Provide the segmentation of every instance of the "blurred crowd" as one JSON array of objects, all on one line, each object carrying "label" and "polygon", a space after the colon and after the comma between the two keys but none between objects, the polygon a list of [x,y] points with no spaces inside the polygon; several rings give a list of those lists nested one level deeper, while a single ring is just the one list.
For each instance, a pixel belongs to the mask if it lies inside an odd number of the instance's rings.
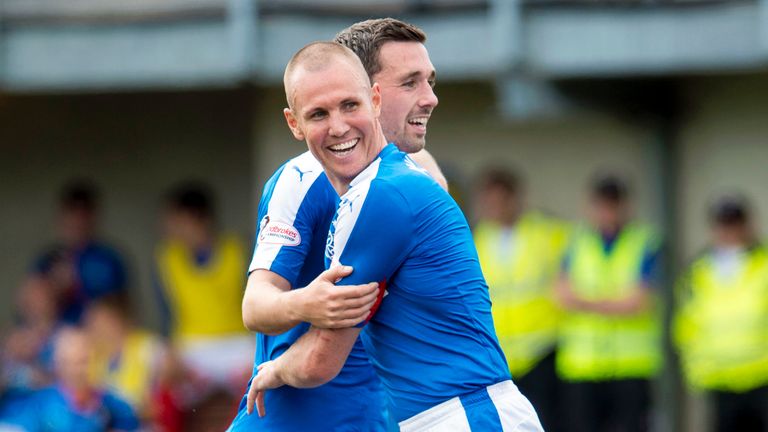
[{"label": "blurred crowd", "polygon": [[652,386],[663,368],[663,309],[671,310],[671,334],[686,384],[693,392],[705,392],[713,401],[713,431],[768,431],[768,256],[757,235],[749,202],[744,196],[730,195],[715,198],[707,216],[711,229],[709,246],[697,256],[671,286],[660,278],[659,266],[663,240],[655,228],[634,218],[630,188],[625,179],[615,175],[597,175],[586,189],[586,218],[580,222],[562,221],[527,207],[523,179],[506,169],[489,169],[479,183],[474,234],[483,271],[489,285],[497,334],[508,360],[513,379],[537,409],[546,431],[653,431]]},{"label": "blurred crowd", "polygon": [[59,196],[55,243],[36,258],[16,294],[14,326],[3,336],[0,360],[0,430],[39,431],[153,431],[224,430],[233,416],[252,370],[254,342],[242,326],[240,302],[244,285],[245,247],[234,236],[219,232],[216,225],[213,197],[207,186],[193,182],[181,183],[166,193],[162,212],[163,234],[159,240],[153,262],[155,291],[163,320],[162,331],[153,332],[136,324],[145,313],[133,307],[136,296],[134,279],[126,266],[126,258],[114,247],[102,241],[98,233],[99,194],[92,182],[76,180],[65,186]]},{"label": "blurred crowd", "polygon": [[[615,175],[598,175],[584,188],[588,211],[582,222],[564,220],[528,207],[524,179],[508,169],[493,168],[483,171],[474,192],[473,229],[479,257],[491,294],[496,330],[515,382],[536,408],[546,431],[653,431],[652,386],[662,370],[663,309],[668,307],[673,316],[670,333],[689,389],[708,393],[713,400],[716,431],[768,431],[768,253],[756,233],[753,212],[746,197],[732,194],[715,199],[707,216],[711,227],[711,245],[694,258],[672,288],[660,278],[659,266],[664,242],[656,228],[633,217],[632,194],[627,180]],[[73,181],[60,193],[54,244],[36,257],[16,294],[14,326],[3,335],[0,362],[0,430],[41,431],[167,431],[224,430],[234,414],[252,371],[254,342],[241,323],[241,300],[245,282],[246,250],[238,239],[217,227],[213,194],[205,184],[182,182],[165,194],[162,212],[163,231],[153,258],[155,302],[161,310],[162,324],[157,332],[139,326],[134,277],[126,266],[125,256],[98,236],[99,194],[88,181]]]}]

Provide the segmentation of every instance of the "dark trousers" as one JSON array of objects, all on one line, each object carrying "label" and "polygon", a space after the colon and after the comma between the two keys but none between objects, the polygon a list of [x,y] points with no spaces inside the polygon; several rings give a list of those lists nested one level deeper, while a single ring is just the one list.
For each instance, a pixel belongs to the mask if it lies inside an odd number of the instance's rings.
[{"label": "dark trousers", "polygon": [[527,397],[536,411],[543,427],[546,432],[557,432],[565,429],[560,428],[558,424],[557,408],[559,400],[558,391],[558,384],[559,380],[555,371],[555,354],[552,352],[541,360],[536,366],[525,375],[519,378],[513,377],[514,381],[523,395]]},{"label": "dark trousers", "polygon": [[761,432],[768,431],[768,385],[744,393],[714,392],[717,432],[724,432],[737,431],[742,432]]},{"label": "dark trousers", "polygon": [[649,428],[650,406],[650,381],[642,379],[618,380],[594,382],[568,382],[562,384],[562,396],[563,430],[578,432],[646,432]]}]

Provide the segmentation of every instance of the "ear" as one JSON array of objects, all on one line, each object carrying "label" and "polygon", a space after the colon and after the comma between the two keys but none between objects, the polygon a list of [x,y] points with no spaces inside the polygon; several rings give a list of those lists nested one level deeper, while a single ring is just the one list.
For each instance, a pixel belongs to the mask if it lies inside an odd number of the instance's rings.
[{"label": "ear", "polygon": [[373,110],[376,118],[380,117],[381,107],[381,102],[382,100],[380,87],[378,83],[374,83],[371,89],[371,101]]},{"label": "ear", "polygon": [[283,113],[286,120],[289,128],[296,139],[300,141],[304,141],[305,137],[298,124],[298,121],[293,112],[290,108],[284,108]]}]

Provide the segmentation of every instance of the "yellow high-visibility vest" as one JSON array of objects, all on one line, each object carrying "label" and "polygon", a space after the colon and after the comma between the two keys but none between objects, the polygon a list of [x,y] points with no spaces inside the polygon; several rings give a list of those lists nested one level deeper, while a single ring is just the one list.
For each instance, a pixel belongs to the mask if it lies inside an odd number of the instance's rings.
[{"label": "yellow high-visibility vest", "polygon": [[146,331],[136,330],[130,333],[124,343],[118,359],[109,358],[108,353],[100,352],[97,348],[92,373],[98,383],[103,384],[120,396],[136,410],[141,412],[148,408],[147,404],[151,401],[152,392],[157,384],[157,372],[163,348],[159,338]]},{"label": "yellow high-visibility vest", "polygon": [[552,296],[568,232],[566,224],[547,218],[535,212],[530,212],[523,215],[514,227],[514,238],[511,243],[504,238],[502,226],[491,222],[481,222],[475,228],[474,237],[483,273],[489,286],[493,317],[497,336],[507,359],[511,374],[515,377],[524,376],[545,356],[554,349],[560,312]]},{"label": "yellow high-visibility vest", "polygon": [[673,325],[673,335],[680,352],[683,369],[688,382],[693,388],[739,392],[747,391],[768,384],[768,251],[763,247],[757,247],[748,253],[742,270],[728,281],[718,278],[711,256],[703,256],[692,265],[686,282],[678,285],[678,305]]},{"label": "yellow high-visibility vest", "polygon": [[[652,377],[659,369],[661,362],[660,333],[660,316],[655,305],[647,310],[631,316],[610,316],[594,313],[575,311],[566,311],[561,325],[556,364],[559,375],[568,381],[593,381]],[[651,230],[646,227],[630,224],[621,231],[611,251],[606,255],[600,234],[588,229],[581,229],[575,236],[571,248],[569,278],[572,289],[580,296],[593,301],[617,299],[624,297],[641,282],[641,270],[643,257],[650,248],[656,248],[656,241]]]},{"label": "yellow high-visibility vest", "polygon": [[241,304],[244,288],[246,269],[242,244],[234,237],[226,236],[217,241],[210,260],[205,266],[198,266],[195,262],[192,252],[179,242],[169,241],[162,245],[157,252],[158,268],[173,317],[171,338],[175,343],[197,338],[229,335],[245,333],[242,318]]}]

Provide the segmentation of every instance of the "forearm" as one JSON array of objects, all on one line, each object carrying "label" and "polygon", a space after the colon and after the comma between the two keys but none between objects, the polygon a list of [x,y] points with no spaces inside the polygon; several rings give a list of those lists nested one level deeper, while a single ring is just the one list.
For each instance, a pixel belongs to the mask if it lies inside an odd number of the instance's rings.
[{"label": "forearm", "polygon": [[301,320],[294,306],[296,293],[288,287],[281,287],[263,278],[250,276],[242,304],[242,316],[245,327],[252,331],[273,335],[285,332],[299,324]]},{"label": "forearm", "polygon": [[337,376],[345,361],[346,355],[340,356],[336,349],[329,349],[329,345],[332,345],[333,333],[341,331],[349,331],[349,329],[336,330],[312,328],[299,339],[285,353],[275,360],[276,375],[287,385],[298,388],[310,388],[319,386],[328,382]]},{"label": "forearm", "polygon": [[650,307],[651,300],[649,291],[649,287],[642,286],[637,286],[628,294],[621,298],[608,300],[597,302],[593,302],[593,307],[596,311],[607,315],[624,316],[635,315],[645,311]]},{"label": "forearm", "polygon": [[581,296],[573,290],[571,285],[566,277],[561,277],[556,290],[557,297],[562,307],[567,310],[579,312],[585,312],[596,313],[606,315],[633,315],[648,309],[650,301],[649,288],[641,284],[634,287],[626,296],[617,299],[595,300],[589,299]]},{"label": "forearm", "polygon": [[596,313],[604,315],[621,316],[635,315],[648,309],[650,305],[650,295],[647,288],[643,286],[639,286],[625,296],[617,299],[593,300],[584,298],[574,294],[568,303],[567,309],[576,311]]}]

